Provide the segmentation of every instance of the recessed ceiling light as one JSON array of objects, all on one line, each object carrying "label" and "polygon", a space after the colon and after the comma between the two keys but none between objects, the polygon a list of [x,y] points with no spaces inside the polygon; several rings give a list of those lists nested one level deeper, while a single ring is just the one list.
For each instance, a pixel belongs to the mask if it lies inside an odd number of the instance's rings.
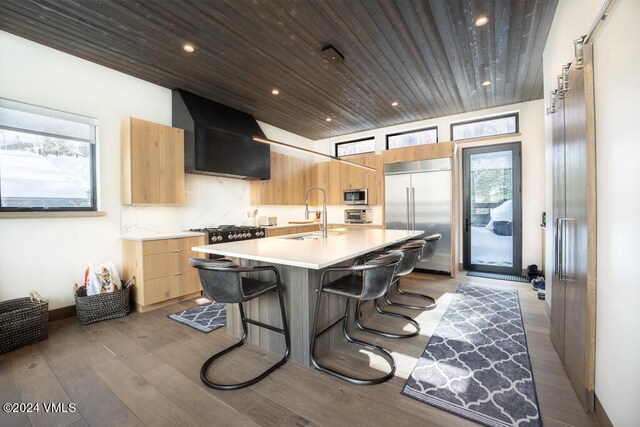
[{"label": "recessed ceiling light", "polygon": [[194,52],[195,49],[193,45],[189,44],[185,44],[183,47],[183,49],[187,52],[191,53]]},{"label": "recessed ceiling light", "polygon": [[398,106],[398,102],[395,101],[391,103],[391,106],[396,107]]},{"label": "recessed ceiling light", "polygon": [[489,22],[489,18],[486,16],[482,15],[478,17],[475,22],[475,25],[479,27],[484,25],[488,23]]},{"label": "recessed ceiling light", "polygon": [[278,89],[274,89],[270,92],[274,95],[278,95],[280,93]]},{"label": "recessed ceiling light", "polygon": [[331,117],[327,117],[325,120],[328,122],[331,122],[332,121]]},{"label": "recessed ceiling light", "polygon": [[492,84],[492,82],[488,80],[486,80],[482,82],[482,86],[488,86]]}]

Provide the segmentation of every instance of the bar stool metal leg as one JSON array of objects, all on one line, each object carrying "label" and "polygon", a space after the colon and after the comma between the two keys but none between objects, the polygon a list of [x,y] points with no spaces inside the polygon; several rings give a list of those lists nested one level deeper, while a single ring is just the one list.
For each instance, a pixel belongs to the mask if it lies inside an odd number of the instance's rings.
[{"label": "bar stool metal leg", "polygon": [[364,331],[376,334],[390,338],[410,338],[419,335],[420,331],[420,326],[415,320],[408,316],[398,313],[383,310],[380,306],[379,299],[376,299],[373,303],[376,311],[380,314],[387,316],[391,316],[399,318],[407,322],[412,325],[415,330],[416,331],[403,334],[397,333],[392,333],[368,327],[362,324],[361,321],[360,309],[362,305],[362,301],[358,301],[356,308],[356,319],[355,323],[357,328]]},{"label": "bar stool metal leg", "polygon": [[400,284],[400,278],[398,277],[395,281],[395,288],[398,294],[410,297],[418,298],[426,300],[431,302],[431,304],[422,306],[406,304],[395,301],[390,300],[389,295],[389,291],[384,297],[386,302],[391,306],[397,306],[417,310],[430,310],[436,308],[437,304],[436,300],[428,295],[405,291],[401,289]]},{"label": "bar stool metal leg", "polygon": [[[314,322],[312,330],[311,353],[311,361],[315,368],[322,372],[329,374],[356,385],[372,385],[381,383],[386,381],[393,377],[396,369],[395,363],[390,352],[379,346],[353,338],[349,333],[349,315],[352,310],[352,299],[348,297],[344,315],[321,331],[317,333],[317,326],[323,292],[321,283],[316,304]],[[378,353],[390,364],[391,368],[390,372],[380,377],[374,378],[356,378],[322,365],[315,359],[315,343],[317,338],[330,330],[341,322],[343,325],[343,334],[348,342],[361,346]]]},{"label": "bar stool metal leg", "polygon": [[[243,331],[241,339],[239,342],[215,354],[205,361],[200,371],[200,377],[203,383],[211,388],[222,390],[235,390],[250,386],[260,381],[281,366],[286,363],[290,350],[290,341],[288,325],[286,317],[284,302],[279,274],[276,272],[278,286],[277,291],[280,303],[283,328],[279,328],[246,318],[244,313],[243,302],[239,303],[239,308]],[[247,335],[247,323],[248,323],[280,333],[284,335],[286,348],[283,356],[279,361],[257,376],[249,380],[240,383],[232,384],[221,384],[210,381],[206,376],[207,371],[209,367],[215,360],[241,346],[244,345]]]}]

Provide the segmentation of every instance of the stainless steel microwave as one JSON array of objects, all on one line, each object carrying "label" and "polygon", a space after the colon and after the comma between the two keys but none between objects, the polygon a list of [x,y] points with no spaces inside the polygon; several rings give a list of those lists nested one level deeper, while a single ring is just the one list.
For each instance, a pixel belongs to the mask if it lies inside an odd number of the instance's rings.
[{"label": "stainless steel microwave", "polygon": [[343,203],[347,205],[368,205],[368,189],[350,189],[348,190],[343,190]]},{"label": "stainless steel microwave", "polygon": [[344,216],[344,223],[371,223],[373,218],[372,217],[372,209],[346,209]]}]

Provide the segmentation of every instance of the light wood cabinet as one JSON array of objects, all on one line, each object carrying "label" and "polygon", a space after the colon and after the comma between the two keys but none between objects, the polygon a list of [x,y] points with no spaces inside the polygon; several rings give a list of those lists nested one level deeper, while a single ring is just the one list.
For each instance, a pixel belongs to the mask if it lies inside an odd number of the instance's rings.
[{"label": "light wood cabinet", "polygon": [[266,237],[271,237],[302,233],[320,231],[320,223],[314,223],[307,225],[293,225],[290,227],[285,227],[272,229],[266,228]]},{"label": "light wood cabinet", "polygon": [[[324,188],[327,192],[327,204],[332,205],[343,205],[343,190],[348,189],[368,188],[368,201],[369,205],[382,205],[384,197],[384,185],[383,162],[382,154],[374,155],[350,156],[347,160],[357,163],[376,168],[376,172],[343,163],[334,161],[316,163],[312,169],[312,185]],[[323,202],[320,194],[314,194],[311,200],[314,205],[319,205]]]},{"label": "light wood cabinet", "polygon": [[[313,187],[319,187],[325,190],[327,197],[327,205],[342,205],[341,170],[339,162],[333,161],[315,163],[311,170],[311,181]],[[322,196],[320,192],[314,191],[311,196],[310,203],[315,206],[322,205]]]},{"label": "light wood cabinet", "polygon": [[382,205],[384,197],[383,192],[384,175],[383,172],[383,161],[382,154],[376,155],[351,156],[347,159],[352,162],[375,168],[377,171],[372,171],[346,164],[340,162],[340,196],[342,201],[342,190],[368,188],[368,205]]},{"label": "light wood cabinet", "polygon": [[407,147],[389,150],[385,150],[383,153],[383,164],[406,162],[411,161],[432,159],[441,158],[453,158],[455,150],[455,142],[451,141],[450,142],[446,142]]},{"label": "light wood cabinet", "polygon": [[176,238],[149,241],[123,240],[122,244],[123,252],[123,271],[125,280],[135,275],[136,283],[133,289],[133,294],[136,310],[143,312],[169,304],[179,300],[192,297],[200,294],[201,287],[197,271],[187,262],[191,256],[203,257],[203,254],[192,252],[191,247],[205,244],[205,236],[198,237]]},{"label": "light wood cabinet", "polygon": [[184,155],[184,130],[134,118],[128,118],[123,122],[121,132],[121,204],[183,204],[185,196]]},{"label": "light wood cabinet", "polygon": [[302,158],[294,157],[271,151],[270,157],[271,165],[271,179],[267,180],[255,180],[250,182],[250,203],[253,205],[304,205],[304,193],[307,188],[311,186],[311,170],[313,162]]}]

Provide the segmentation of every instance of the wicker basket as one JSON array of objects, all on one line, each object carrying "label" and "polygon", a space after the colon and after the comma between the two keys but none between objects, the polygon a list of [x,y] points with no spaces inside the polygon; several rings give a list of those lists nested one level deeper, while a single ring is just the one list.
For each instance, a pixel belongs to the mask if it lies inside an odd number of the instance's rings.
[{"label": "wicker basket", "polygon": [[0,302],[0,354],[5,353],[48,338],[48,301],[40,300],[36,300],[29,297],[26,297]]},{"label": "wicker basket", "polygon": [[111,293],[105,293],[89,296],[86,295],[86,289],[83,287],[79,288],[75,295],[77,317],[80,324],[84,325],[104,320],[123,317],[130,313],[130,303],[129,297],[131,285],[123,282],[120,289]]}]

